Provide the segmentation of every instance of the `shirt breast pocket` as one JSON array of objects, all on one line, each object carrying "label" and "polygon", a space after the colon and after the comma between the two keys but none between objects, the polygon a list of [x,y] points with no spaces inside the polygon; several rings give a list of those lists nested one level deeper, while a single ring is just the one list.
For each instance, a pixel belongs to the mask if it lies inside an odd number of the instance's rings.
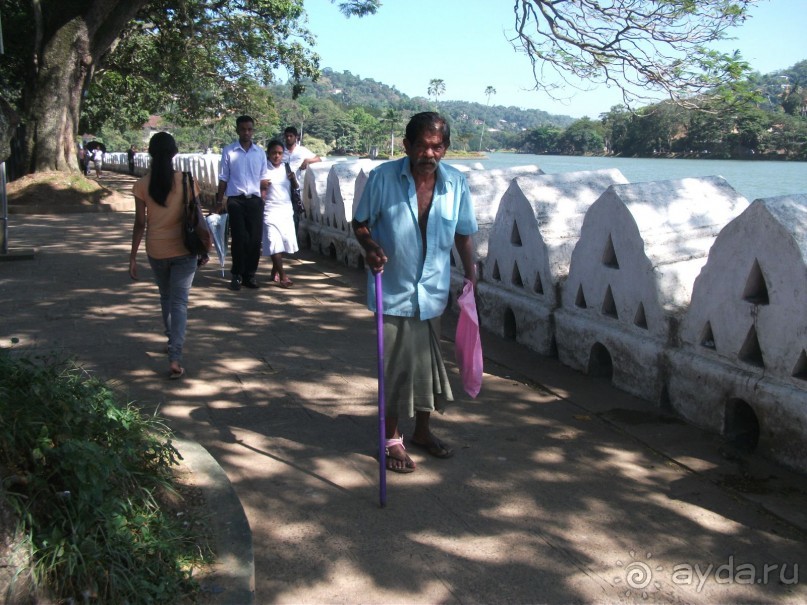
[{"label": "shirt breast pocket", "polygon": [[439,218],[438,233],[438,245],[441,250],[450,250],[453,245],[456,225],[456,222],[453,217],[449,218],[441,215]]}]

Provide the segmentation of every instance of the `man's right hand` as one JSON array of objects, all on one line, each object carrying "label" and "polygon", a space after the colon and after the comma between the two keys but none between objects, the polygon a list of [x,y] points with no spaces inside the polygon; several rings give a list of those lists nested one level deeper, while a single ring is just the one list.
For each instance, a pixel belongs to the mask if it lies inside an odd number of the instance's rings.
[{"label": "man's right hand", "polygon": [[373,273],[382,273],[384,264],[386,263],[388,259],[380,246],[372,248],[366,252],[366,263]]}]

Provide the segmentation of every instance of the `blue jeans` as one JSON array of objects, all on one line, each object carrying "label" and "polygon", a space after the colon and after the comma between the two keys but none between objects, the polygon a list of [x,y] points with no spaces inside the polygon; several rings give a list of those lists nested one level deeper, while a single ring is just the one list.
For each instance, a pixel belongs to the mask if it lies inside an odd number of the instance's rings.
[{"label": "blue jeans", "polygon": [[189,293],[197,267],[197,255],[190,255],[163,259],[148,258],[159,290],[162,314],[165,330],[165,334],[168,338],[168,345],[169,361],[181,362],[187,321],[187,309]]}]

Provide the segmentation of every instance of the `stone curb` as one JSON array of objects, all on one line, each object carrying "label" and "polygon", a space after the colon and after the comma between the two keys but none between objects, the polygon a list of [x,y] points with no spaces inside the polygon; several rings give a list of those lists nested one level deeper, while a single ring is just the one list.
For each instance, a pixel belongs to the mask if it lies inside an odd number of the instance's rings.
[{"label": "stone curb", "polygon": [[197,484],[204,494],[214,534],[216,554],[212,577],[202,585],[203,598],[205,603],[237,603],[241,605],[253,605],[255,596],[255,569],[251,530],[241,503],[224,471],[209,452],[197,442],[175,435],[172,440],[190,470],[201,478]]}]

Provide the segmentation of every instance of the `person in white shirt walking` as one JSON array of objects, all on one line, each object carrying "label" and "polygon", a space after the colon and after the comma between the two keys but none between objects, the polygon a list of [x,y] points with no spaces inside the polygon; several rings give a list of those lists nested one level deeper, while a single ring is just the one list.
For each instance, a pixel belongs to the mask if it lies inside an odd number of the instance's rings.
[{"label": "person in white shirt walking", "polygon": [[291,126],[285,129],[283,134],[284,146],[284,150],[282,160],[285,163],[289,163],[297,178],[298,182],[302,183],[302,171],[306,170],[310,164],[316,163],[322,161],[320,157],[299,143],[299,133],[295,127]]},{"label": "person in white shirt walking", "polygon": [[260,256],[263,234],[264,201],[269,187],[267,158],[263,150],[253,143],[254,121],[251,117],[242,114],[236,121],[237,140],[223,149],[221,161],[217,194],[218,210],[228,212],[231,235],[232,278],[229,286],[230,290],[240,290],[242,285],[254,289],[260,288],[256,278]]}]

